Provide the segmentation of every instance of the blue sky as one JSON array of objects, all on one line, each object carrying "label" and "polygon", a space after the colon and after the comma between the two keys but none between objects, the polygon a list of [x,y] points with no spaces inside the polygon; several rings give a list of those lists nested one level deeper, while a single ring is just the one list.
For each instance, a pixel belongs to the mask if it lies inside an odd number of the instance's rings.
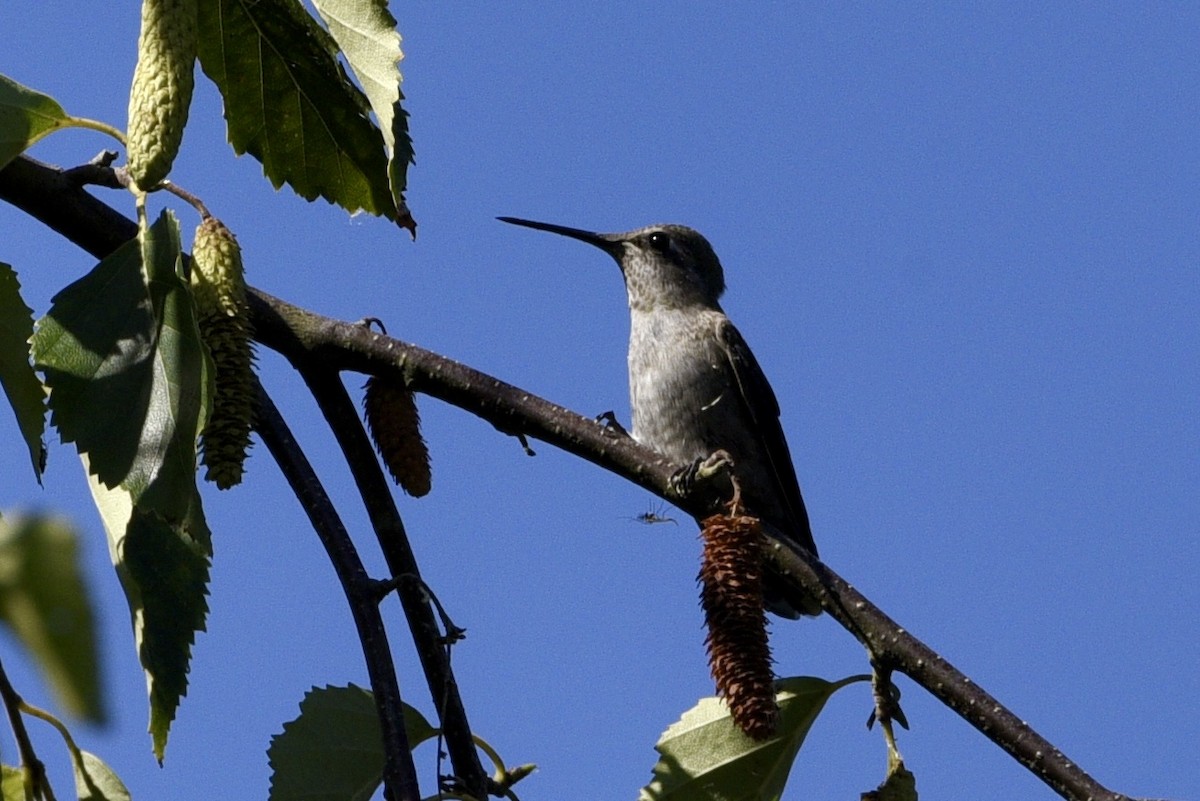
[{"label": "blue sky", "polygon": [[[730,288],[724,304],[773,382],[823,558],[890,614],[975,679],[1111,789],[1145,797],[1200,798],[1192,746],[1200,737],[1200,589],[1200,321],[1200,9],[1187,4],[658,5],[613,3],[586,9],[549,5],[396,5],[407,57],[402,66],[417,155],[408,199],[421,226],[416,244],[386,223],[272,191],[253,159],[235,159],[225,143],[218,96],[203,76],[174,176],[238,233],[254,285],[337,318],[383,317],[391,334],[451,356],[583,413],[628,412],[624,357],[628,318],[618,271],[607,257],[581,244],[494,222],[502,213],[606,231],[677,221],[703,231],[722,258]],[[435,465],[432,495],[400,505],[427,579],[468,635],[453,657],[473,725],[510,760],[542,766],[519,790],[528,799],[632,797],[649,776],[657,735],[710,687],[695,583],[699,546],[691,524],[643,526],[632,519],[657,505],[639,489],[542,444],[533,460],[484,422],[426,399],[421,408]],[[216,548],[209,627],[196,646],[190,688],[160,770],[149,753],[144,688],[119,587],[72,448],[53,443],[44,490],[36,486],[10,415],[0,412],[0,508],[62,508],[83,527],[88,574],[101,614],[113,724],[103,731],[77,726],[81,742],[114,765],[138,798],[265,797],[267,744],[310,686],[366,681],[349,614],[320,547],[261,445],[239,490],[203,490]],[[136,3],[84,19],[61,3],[9,2],[0,72],[53,95],[71,112],[123,125],[137,29]],[[900,679],[911,730],[899,742],[926,798],[1052,799],[1052,792],[916,686]],[[886,758],[879,733],[865,731],[870,696],[860,685],[834,697],[796,765],[787,798],[842,798],[875,786]],[[0,259],[14,264],[39,315],[57,289],[93,266],[88,256],[8,207],[0,207]],[[265,350],[258,359],[265,382],[328,483],[378,571],[347,474],[298,379]],[[831,620],[772,625],[778,673],[839,677],[865,670],[864,650]],[[67,166],[85,161],[110,142],[74,131],[41,143],[32,154]],[[397,607],[388,607],[406,697],[430,711]],[[35,703],[52,703],[6,634],[0,646],[10,677]],[[43,759],[61,758],[49,731],[37,731]],[[431,778],[435,759],[426,745],[417,767]],[[132,202],[115,191],[103,197],[132,214]]]}]

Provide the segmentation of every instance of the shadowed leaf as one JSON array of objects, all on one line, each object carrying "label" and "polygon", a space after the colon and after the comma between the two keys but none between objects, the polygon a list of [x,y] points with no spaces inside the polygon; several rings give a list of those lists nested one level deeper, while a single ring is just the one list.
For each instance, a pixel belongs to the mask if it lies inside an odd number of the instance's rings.
[{"label": "shadowed leaf", "polygon": [[33,333],[32,310],[25,305],[20,295],[20,287],[16,274],[8,264],[0,262],[0,382],[16,415],[17,423],[28,448],[35,475],[39,481],[44,467],[46,451],[42,439],[45,422],[45,398],[42,386],[30,362],[29,340]]},{"label": "shadowed leaf", "polygon": [[223,94],[229,139],[237,154],[250,153],[263,164],[265,174],[277,188],[286,182],[304,199],[322,197],[352,212],[361,210],[395,220],[396,207],[392,197],[383,137],[368,115],[369,103],[341,68],[329,36],[296,0],[216,0],[199,4],[200,64]]},{"label": "shadowed leaf", "polygon": [[147,675],[150,706],[150,726],[155,754],[161,762],[171,721],[187,686],[187,674],[195,632],[204,629],[211,538],[196,489],[196,439],[208,413],[212,370],[200,340],[191,297],[179,274],[180,249],[178,223],[165,211],[156,222],[58,295],[34,338],[34,355],[51,389],[52,419],[64,440],[74,442],[88,468],[89,484],[108,533],[111,554],[130,606],[141,664]]},{"label": "shadowed leaf", "polygon": [[[347,687],[313,688],[300,704],[300,716],[284,725],[282,733],[273,737],[268,752],[272,773],[269,801],[366,801],[372,797],[382,781],[384,761],[377,708],[372,693],[351,684]],[[410,748],[437,735],[436,731],[418,711],[404,704],[405,727]]]},{"label": "shadowed leaf", "polygon": [[[140,503],[148,503],[169,518],[179,519],[186,513],[195,484],[195,441],[206,413],[211,380],[190,297],[176,270],[180,255],[178,225],[168,211],[153,226],[103,260],[95,269],[56,295],[50,312],[41,320],[33,340],[33,355],[51,390],[52,421],[64,441],[74,443],[81,454],[87,454],[90,467],[106,487],[124,486]],[[153,487],[151,497],[140,497]]]}]

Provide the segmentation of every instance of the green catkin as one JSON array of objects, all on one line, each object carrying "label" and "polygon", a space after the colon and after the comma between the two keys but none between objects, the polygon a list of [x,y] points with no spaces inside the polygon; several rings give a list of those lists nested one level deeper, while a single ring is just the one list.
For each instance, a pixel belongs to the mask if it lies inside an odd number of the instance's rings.
[{"label": "green catkin", "polygon": [[215,390],[208,422],[200,437],[201,459],[208,469],[205,477],[224,490],[241,482],[253,418],[254,392],[252,368],[251,331],[240,247],[230,230],[216,218],[208,217],[197,229],[193,245],[191,285],[197,309],[200,334],[210,352],[215,368]]},{"label": "green catkin", "polygon": [[129,177],[140,191],[148,191],[166,177],[178,152],[187,120],[194,84],[194,66],[197,49],[197,0],[143,0],[137,63],[130,92],[127,144]]}]

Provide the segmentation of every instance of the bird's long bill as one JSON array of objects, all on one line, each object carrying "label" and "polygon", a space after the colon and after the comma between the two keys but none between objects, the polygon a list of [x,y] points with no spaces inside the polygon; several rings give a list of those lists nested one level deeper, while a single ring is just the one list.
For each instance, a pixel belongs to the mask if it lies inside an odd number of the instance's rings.
[{"label": "bird's long bill", "polygon": [[511,217],[501,216],[498,220],[508,223],[553,233],[576,239],[593,245],[616,257],[617,257],[621,248],[621,240],[609,234],[601,234],[559,225]]}]

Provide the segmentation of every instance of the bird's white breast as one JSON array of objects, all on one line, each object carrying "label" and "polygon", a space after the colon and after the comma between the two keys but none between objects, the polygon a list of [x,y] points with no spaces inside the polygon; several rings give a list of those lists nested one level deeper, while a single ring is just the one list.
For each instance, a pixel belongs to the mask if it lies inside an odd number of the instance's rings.
[{"label": "bird's white breast", "polygon": [[724,353],[717,344],[713,332],[720,312],[698,314],[694,309],[689,311],[657,308],[650,311],[632,311],[629,356],[630,395],[634,438],[675,461],[684,462],[707,456],[713,447],[706,434],[731,401]]}]

